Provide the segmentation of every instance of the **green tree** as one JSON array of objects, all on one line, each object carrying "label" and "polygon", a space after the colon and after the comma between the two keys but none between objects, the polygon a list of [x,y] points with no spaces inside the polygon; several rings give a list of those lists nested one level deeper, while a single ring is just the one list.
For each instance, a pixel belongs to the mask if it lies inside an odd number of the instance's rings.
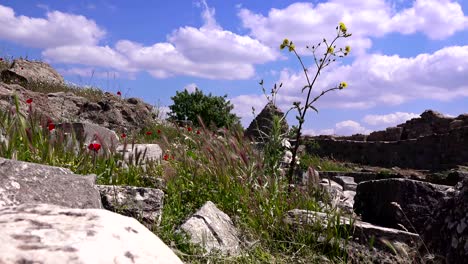
[{"label": "green tree", "polygon": [[200,126],[198,116],[202,119],[204,123],[212,128],[217,127],[217,128],[224,127],[237,127],[240,125],[238,117],[230,111],[235,107],[226,99],[228,95],[220,96],[213,96],[211,93],[207,95],[197,88],[194,92],[189,92],[185,90],[181,92],[176,92],[175,96],[171,97],[173,104],[169,106],[171,111],[169,114],[169,120],[176,121],[190,120],[195,126]]}]

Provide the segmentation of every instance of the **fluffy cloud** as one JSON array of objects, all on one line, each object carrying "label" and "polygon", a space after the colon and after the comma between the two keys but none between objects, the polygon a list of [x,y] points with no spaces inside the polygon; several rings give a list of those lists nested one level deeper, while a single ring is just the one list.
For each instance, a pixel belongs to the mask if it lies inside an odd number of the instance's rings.
[{"label": "fluffy cloud", "polygon": [[57,47],[67,45],[94,45],[98,43],[101,38],[105,36],[105,31],[97,26],[95,22],[83,16],[65,13],[58,11],[47,12],[45,18],[35,18],[23,16],[16,16],[13,9],[0,4],[0,34],[0,38],[21,44],[25,46],[40,48],[46,48]]},{"label": "fluffy cloud", "polygon": [[340,135],[350,135],[359,133],[362,134],[368,134],[373,131],[368,129],[367,129],[359,124],[358,122],[350,120],[346,120],[338,123],[335,126],[335,134]]},{"label": "fluffy cloud", "polygon": [[170,76],[179,75],[202,77],[209,79],[225,79],[229,80],[238,79],[245,79],[253,76],[255,72],[253,65],[249,63],[231,62],[225,60],[217,62],[202,62],[198,63],[191,60],[182,53],[172,43],[158,43],[151,46],[144,46],[140,44],[126,40],[122,40],[117,43],[116,50],[127,57],[131,66],[141,70],[147,71],[157,78],[165,78]]},{"label": "fluffy cloud", "polygon": [[452,35],[457,31],[463,30],[468,27],[468,18],[464,16],[462,9],[459,3],[449,0],[419,0],[414,2],[413,7],[406,9],[401,12],[394,15],[389,22],[388,25],[389,30],[391,30],[405,34],[411,34],[420,31],[427,35],[430,39],[442,39]]},{"label": "fluffy cloud", "polygon": [[334,128],[323,129],[316,131],[318,130],[310,129],[304,129],[303,132],[304,135],[316,136],[319,135],[330,135],[349,136],[355,134],[368,134],[372,132],[372,130],[370,130],[364,127],[359,123],[355,121],[351,120],[347,120],[336,123]]},{"label": "fluffy cloud", "polygon": [[[466,76],[468,75],[468,46],[455,46],[441,49],[431,54],[420,54],[415,57],[403,58],[397,55],[391,56],[374,54],[357,57],[351,65],[334,65],[321,73],[312,93],[315,97],[324,89],[334,87],[344,80],[348,83],[348,88],[332,92],[320,98],[316,105],[319,109],[328,108],[357,109],[367,109],[381,105],[398,105],[412,100],[423,99],[429,99],[441,101],[448,101],[462,97],[468,97],[468,85]],[[278,81],[283,83],[283,96],[278,96],[278,104],[290,104],[295,100],[292,98],[301,98],[300,90],[306,83],[303,72],[299,71],[294,73],[288,70],[283,70]],[[315,74],[317,68],[311,67],[308,73]]]},{"label": "fluffy cloud", "polygon": [[372,44],[370,37],[379,37],[392,32],[407,34],[421,32],[433,39],[442,39],[452,35],[458,31],[468,28],[468,17],[464,16],[460,4],[454,1],[444,0],[417,0],[413,2],[413,6],[402,10],[397,10],[392,6],[391,1],[377,0],[366,1],[352,0],[332,0],[315,5],[311,3],[294,3],[283,9],[272,8],[266,16],[241,8],[238,13],[244,27],[250,30],[250,34],[261,41],[277,48],[283,38],[288,38],[294,41],[300,52],[307,54],[301,47],[318,43],[324,37],[329,41],[337,35],[329,30],[336,27],[338,22],[343,21],[354,36],[343,41],[343,45],[350,45],[354,48],[352,54],[362,55]]},{"label": "fluffy cloud", "polygon": [[254,117],[252,113],[252,106],[255,110],[255,115],[258,115],[263,109],[266,105],[267,101],[264,95],[241,95],[230,99],[230,101],[234,106],[233,112],[241,118],[242,125],[247,128]]},{"label": "fluffy cloud", "polygon": [[376,126],[387,126],[385,127],[394,126],[403,123],[410,119],[419,117],[419,115],[414,113],[398,112],[393,113],[384,115],[366,115],[363,119],[364,122],[371,125]]},{"label": "fluffy cloud", "polygon": [[200,28],[183,27],[176,30],[168,36],[168,42],[155,43],[149,47],[130,40],[121,40],[117,42],[114,48],[107,46],[78,44],[79,45],[64,45],[46,49],[42,54],[48,61],[60,63],[71,63],[92,66],[108,67],[127,72],[146,71],[156,78],[165,78],[178,75],[200,77],[210,79],[223,79],[230,80],[251,78],[255,73],[254,64],[264,63],[276,59],[279,55],[276,49],[272,49],[251,37],[238,35],[222,29],[216,22],[214,9],[208,7],[204,1],[204,8],[202,15],[205,24]]},{"label": "fluffy cloud", "polygon": [[71,46],[63,46],[47,49],[41,53],[48,61],[54,62],[87,65],[89,66],[108,67],[124,71],[132,71],[127,60],[124,56],[108,46],[98,46],[76,45]]}]

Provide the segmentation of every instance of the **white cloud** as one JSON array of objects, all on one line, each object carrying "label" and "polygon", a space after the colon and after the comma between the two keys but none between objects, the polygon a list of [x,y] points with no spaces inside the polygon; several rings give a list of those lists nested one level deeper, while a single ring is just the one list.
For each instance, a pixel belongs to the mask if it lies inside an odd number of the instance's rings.
[{"label": "white cloud", "polygon": [[324,38],[331,41],[337,33],[329,30],[335,28],[340,21],[344,22],[353,36],[339,42],[338,47],[349,45],[353,48],[351,54],[356,55],[365,54],[365,50],[371,47],[372,43],[369,37],[379,37],[393,32],[405,34],[411,34],[417,32],[421,32],[432,39],[441,39],[451,36],[456,32],[468,28],[468,17],[464,16],[460,4],[454,1],[444,0],[416,0],[411,7],[397,11],[390,1],[378,0],[361,1],[357,0],[331,0],[327,2],[316,4],[300,2],[292,4],[282,9],[272,8],[266,16],[251,11],[245,8],[241,8],[238,13],[244,27],[250,30],[251,35],[272,47],[278,47],[283,38],[288,38],[294,42],[300,53],[311,55],[310,51],[305,52],[303,47],[315,45]]},{"label": "white cloud", "polygon": [[207,6],[206,1],[201,1],[203,23],[202,28],[182,27],[172,32],[168,37],[168,42],[161,42],[148,46],[129,40],[119,40],[114,47],[93,45],[68,45],[46,49],[42,55],[49,61],[61,63],[72,63],[93,66],[110,67],[122,71],[146,71],[156,78],[165,78],[180,75],[199,77],[210,79],[224,79],[228,80],[252,78],[255,74],[254,64],[264,63],[276,59],[279,53],[251,37],[238,35],[222,29],[216,22],[214,9]]},{"label": "white cloud", "polygon": [[419,115],[414,113],[398,112],[393,113],[384,115],[366,115],[363,119],[364,122],[370,125],[377,126],[387,126],[385,127],[395,126],[399,124],[403,123],[410,119],[419,117]]},{"label": "white cloud", "polygon": [[338,135],[350,135],[359,133],[362,134],[368,134],[372,131],[360,125],[358,122],[350,120],[346,120],[338,123],[335,126],[335,133]]},{"label": "white cloud", "polygon": [[463,11],[459,3],[449,0],[418,0],[414,2],[413,7],[406,9],[392,17],[388,27],[394,31],[406,34],[411,34],[418,31],[422,32],[432,39],[443,39],[454,34],[457,31],[463,30],[468,27],[468,18],[464,16]]},{"label": "white cloud", "polygon": [[133,71],[129,66],[128,60],[121,54],[108,46],[98,46],[75,45],[71,46],[63,46],[47,49],[41,53],[48,61],[63,63],[78,64],[92,66],[109,67],[124,71]]},{"label": "white cloud", "polygon": [[250,122],[254,119],[254,115],[252,113],[252,107],[256,108],[255,109],[255,115],[258,115],[263,109],[267,103],[266,97],[262,94],[263,95],[241,95],[230,99],[230,101],[234,106],[233,113],[240,117],[242,124],[245,128],[249,126]]},{"label": "white cloud", "polygon": [[65,13],[58,11],[47,12],[45,18],[36,18],[24,16],[17,16],[12,8],[6,6],[0,5],[0,35],[0,39],[3,39],[18,43],[25,46],[39,48],[48,48],[69,45],[95,45],[105,36],[105,31],[96,25],[94,21],[83,16]]},{"label": "white cloud", "polygon": [[184,90],[186,90],[190,93],[196,92],[194,91],[197,89],[197,85],[195,83],[191,83],[187,85],[184,88]]},{"label": "white cloud", "polygon": [[[386,105],[394,106],[414,100],[423,99],[430,99],[440,101],[448,101],[463,97],[468,97],[468,46],[455,46],[441,49],[431,54],[420,54],[414,57],[404,58],[397,55],[391,56],[374,54],[357,57],[351,65],[344,65],[336,64],[322,71],[313,89],[312,95],[316,96],[324,89],[334,87],[342,81],[346,81],[349,85],[345,89],[331,92],[320,98],[315,105],[319,110],[328,108],[343,109],[369,109],[377,106]],[[293,73],[287,70],[283,70],[280,75],[278,83],[283,82],[283,87],[278,97],[278,104],[290,104],[298,98],[305,98],[300,92],[306,83],[304,73],[300,71]],[[317,68],[313,66],[307,70],[313,77]]]}]

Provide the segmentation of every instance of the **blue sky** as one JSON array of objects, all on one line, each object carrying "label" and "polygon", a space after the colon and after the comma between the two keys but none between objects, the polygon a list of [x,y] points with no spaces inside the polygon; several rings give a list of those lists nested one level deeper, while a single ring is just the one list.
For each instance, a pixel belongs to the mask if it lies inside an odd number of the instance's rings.
[{"label": "blue sky", "polygon": [[[267,102],[258,83],[262,78],[268,90],[276,83],[284,83],[276,102],[285,112],[294,101],[305,101],[305,95],[299,91],[307,82],[298,61],[292,53],[278,50],[283,38],[293,40],[312,77],[316,71],[311,54],[304,46],[317,44],[324,38],[331,41],[336,35],[335,26],[344,21],[352,37],[338,39],[337,47],[351,46],[351,55],[330,65],[320,75],[314,88],[314,95],[343,81],[349,83],[346,89],[327,94],[316,103],[319,114],[312,111],[307,114],[305,126],[307,134],[331,134],[348,135],[384,129],[418,116],[426,109],[432,109],[453,117],[468,111],[468,0],[386,0],[341,0],[297,2],[288,0],[256,1],[197,0],[149,1],[72,0],[56,1],[49,0],[35,1],[2,0],[0,6],[0,57],[24,57],[48,62],[70,82],[81,85],[94,85],[111,92],[121,91],[127,97],[139,97],[166,110],[176,92],[197,87],[206,93],[217,95],[227,94],[244,126],[248,126],[252,118],[251,108],[255,107],[257,114]],[[291,112],[288,119],[290,125],[295,124],[295,113]],[[325,52],[319,49],[318,58]]]}]

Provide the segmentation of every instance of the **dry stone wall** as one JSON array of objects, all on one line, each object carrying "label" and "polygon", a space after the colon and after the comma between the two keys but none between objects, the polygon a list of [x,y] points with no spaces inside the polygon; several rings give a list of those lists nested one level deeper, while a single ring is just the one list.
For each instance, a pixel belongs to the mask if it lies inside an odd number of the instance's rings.
[{"label": "dry stone wall", "polygon": [[[458,165],[468,165],[468,115],[464,114],[454,118],[445,117],[434,111],[428,110],[423,113],[420,118],[415,118],[393,128],[382,131],[374,132],[367,136],[357,135],[349,137],[320,136],[305,139],[308,153],[331,157],[340,160],[375,166],[390,167],[396,166],[403,168],[426,169],[435,170],[452,168]],[[319,144],[319,148],[314,147],[313,141]]]}]

